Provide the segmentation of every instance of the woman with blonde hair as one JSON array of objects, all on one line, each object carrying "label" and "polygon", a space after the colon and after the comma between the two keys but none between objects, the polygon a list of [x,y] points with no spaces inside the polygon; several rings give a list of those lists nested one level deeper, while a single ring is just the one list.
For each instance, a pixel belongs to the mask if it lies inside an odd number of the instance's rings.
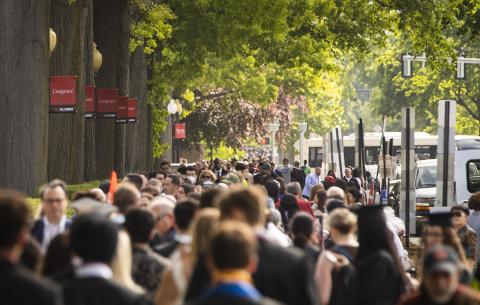
[{"label": "woman with blonde hair", "polygon": [[323,251],[317,263],[314,277],[320,299],[320,305],[332,305],[349,304],[352,300],[345,295],[345,291],[342,291],[342,282],[345,282],[351,272],[349,272],[358,251],[358,243],[356,239],[355,233],[357,229],[357,217],[346,208],[337,208],[328,216],[327,225],[334,245],[331,249]]},{"label": "woman with blonde hair", "polygon": [[204,208],[197,213],[190,226],[190,230],[192,237],[192,241],[190,249],[180,247],[179,251],[174,252],[170,258],[171,262],[171,268],[165,272],[161,285],[157,293],[155,300],[155,305],[171,305],[182,304],[185,294],[190,292],[193,287],[189,287],[189,282],[192,277],[198,278],[205,277],[209,280],[208,271],[206,267],[206,258],[211,237],[216,226],[219,224],[220,214],[219,210],[214,208]]},{"label": "woman with blonde hair", "polygon": [[209,181],[213,183],[217,180],[217,176],[215,175],[213,171],[209,170],[204,170],[199,173],[198,183],[199,185],[203,185],[205,182]]},{"label": "woman with blonde hair", "polygon": [[146,292],[138,285],[133,281],[132,276],[132,252],[130,239],[127,233],[122,229],[118,234],[118,241],[115,255],[113,260],[111,264],[113,275],[113,280],[119,284],[130,289],[135,292],[142,294]]}]

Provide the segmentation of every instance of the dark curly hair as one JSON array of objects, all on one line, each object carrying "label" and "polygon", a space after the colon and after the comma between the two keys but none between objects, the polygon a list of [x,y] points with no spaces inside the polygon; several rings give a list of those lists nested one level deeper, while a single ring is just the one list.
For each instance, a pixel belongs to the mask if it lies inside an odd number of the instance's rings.
[{"label": "dark curly hair", "polygon": [[475,211],[480,210],[480,192],[476,192],[469,198],[468,203],[468,208],[470,209],[477,210]]}]

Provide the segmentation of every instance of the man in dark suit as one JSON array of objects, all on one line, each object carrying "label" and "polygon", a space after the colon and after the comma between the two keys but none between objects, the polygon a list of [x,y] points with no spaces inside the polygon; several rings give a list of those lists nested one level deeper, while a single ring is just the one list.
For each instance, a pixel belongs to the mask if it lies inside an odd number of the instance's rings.
[{"label": "man in dark suit", "polygon": [[48,305],[55,305],[62,304],[62,301],[59,289],[51,283],[42,281],[18,265],[22,251],[29,238],[28,220],[29,218],[29,210],[24,198],[21,194],[7,191],[0,191],[0,222],[2,225],[0,232],[0,304],[5,305],[25,305],[29,304]]},{"label": "man in dark suit", "polygon": [[90,213],[78,216],[71,226],[70,235],[71,247],[75,256],[81,259],[82,263],[75,268],[75,274],[74,278],[66,282],[63,287],[64,301],[66,305],[102,305],[106,304],[129,305],[145,304],[145,300],[142,296],[131,291],[115,283],[111,280],[112,276],[112,272],[109,266],[115,254],[118,237],[117,228],[114,223],[98,213]]},{"label": "man in dark suit", "polygon": [[[222,220],[234,220],[241,221],[251,226],[256,232],[258,244],[258,266],[256,271],[253,275],[254,286],[261,294],[288,305],[309,305],[318,304],[318,298],[316,294],[312,276],[308,267],[308,261],[304,254],[299,250],[291,248],[282,248],[269,242],[264,234],[265,222],[266,199],[262,190],[256,187],[244,188],[234,188],[221,199],[218,205],[220,209]],[[194,273],[187,292],[187,299],[193,299],[199,295],[191,291],[199,291],[202,284],[197,281]]]},{"label": "man in dark suit", "polygon": [[44,216],[36,221],[33,225],[31,232],[32,236],[37,240],[41,247],[43,253],[45,253],[50,241],[56,236],[64,232],[71,224],[69,220],[67,219],[65,214],[67,206],[68,200],[66,192],[66,184],[60,180],[54,180],[41,187],[40,198],[42,202],[42,211],[44,212]]},{"label": "man in dark suit", "polygon": [[198,301],[198,305],[221,305],[225,304],[258,305],[274,305],[279,303],[273,300],[263,297],[257,289],[252,284],[252,279],[251,274],[256,268],[258,260],[257,251],[257,243],[255,235],[252,229],[247,225],[241,222],[233,221],[226,221],[221,224],[214,234],[210,245],[211,251],[211,272],[213,276],[212,286],[206,289],[202,298]]},{"label": "man in dark suit", "polygon": [[361,186],[358,178],[352,176],[352,168],[350,167],[346,167],[345,170],[345,175],[343,178],[343,180],[347,183],[347,187],[350,188],[354,188],[360,190],[361,188]]}]

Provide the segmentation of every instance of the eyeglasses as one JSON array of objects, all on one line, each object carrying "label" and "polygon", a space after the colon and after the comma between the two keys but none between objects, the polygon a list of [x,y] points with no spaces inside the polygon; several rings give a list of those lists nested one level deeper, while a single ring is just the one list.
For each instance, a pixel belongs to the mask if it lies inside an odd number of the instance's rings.
[{"label": "eyeglasses", "polygon": [[43,200],[43,202],[48,204],[59,203],[63,202],[64,199],[57,198],[55,199],[47,199]]}]

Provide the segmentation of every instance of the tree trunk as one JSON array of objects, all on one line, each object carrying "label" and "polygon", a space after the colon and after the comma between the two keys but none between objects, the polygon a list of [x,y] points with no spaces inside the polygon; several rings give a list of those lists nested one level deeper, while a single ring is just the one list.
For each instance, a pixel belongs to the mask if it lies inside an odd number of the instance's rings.
[{"label": "tree trunk", "polygon": [[[93,181],[96,177],[96,168],[95,145],[95,119],[85,119],[85,138],[84,161],[84,181]],[[85,84],[95,86],[93,63],[93,0],[86,0],[87,10],[88,10],[85,34],[85,61],[84,59],[85,67]]]},{"label": "tree trunk", "polygon": [[[121,95],[128,95],[129,54],[128,45],[130,35],[129,0],[110,1],[106,0],[94,0],[94,38],[100,51],[103,56],[103,61],[102,66],[96,77],[96,82],[97,88],[118,88]],[[108,177],[111,170],[115,169],[120,176],[123,176],[125,172],[125,125],[115,124],[115,120],[111,119],[98,119],[96,123],[96,149],[97,175],[100,179]]]},{"label": "tree trunk", "polygon": [[129,85],[130,91],[130,95],[137,98],[138,106],[137,123],[127,125],[126,142],[126,172],[137,172],[147,170],[146,160],[147,158],[147,107],[146,103],[147,99],[147,70],[145,56],[143,49],[143,47],[137,47],[130,59],[130,81]]},{"label": "tree trunk", "polygon": [[58,42],[55,50],[50,57],[50,75],[72,75],[77,76],[77,113],[50,113],[49,118],[48,145],[48,180],[58,178],[64,180],[68,183],[77,184],[83,182],[84,158],[84,130],[85,68],[84,64],[85,40],[85,29],[87,13],[87,8],[84,0],[77,0],[71,4],[64,0],[51,0],[50,23],[57,35]]},{"label": "tree trunk", "polygon": [[0,70],[1,74],[0,89],[0,142],[2,146],[0,150],[0,187],[17,189],[31,195],[35,194],[39,185],[47,181],[48,99],[49,25],[50,0],[1,0],[0,5]]},{"label": "tree trunk", "polygon": [[153,122],[152,113],[152,107],[149,103],[146,108],[147,114],[147,119],[146,117],[147,122],[146,133],[146,167],[149,171],[153,171],[154,169],[153,152],[153,145],[152,126]]}]

